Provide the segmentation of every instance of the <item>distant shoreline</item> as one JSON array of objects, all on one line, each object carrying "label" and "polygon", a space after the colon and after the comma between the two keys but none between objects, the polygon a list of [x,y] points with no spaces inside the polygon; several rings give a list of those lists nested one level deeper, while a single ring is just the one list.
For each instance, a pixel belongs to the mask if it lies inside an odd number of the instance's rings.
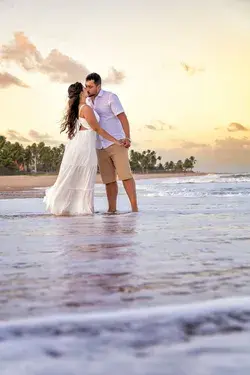
[{"label": "distant shoreline", "polygon": [[[46,188],[54,184],[55,180],[56,182],[57,175],[41,175],[33,176],[25,175],[19,175],[17,176],[0,176],[0,192],[19,191],[24,191],[28,189],[39,188],[43,188],[42,187]],[[184,173],[158,173],[138,174],[134,174],[135,180],[148,179],[160,178],[181,177],[196,176],[207,175],[207,173],[189,172]],[[99,173],[96,178],[96,183],[102,183]]]}]

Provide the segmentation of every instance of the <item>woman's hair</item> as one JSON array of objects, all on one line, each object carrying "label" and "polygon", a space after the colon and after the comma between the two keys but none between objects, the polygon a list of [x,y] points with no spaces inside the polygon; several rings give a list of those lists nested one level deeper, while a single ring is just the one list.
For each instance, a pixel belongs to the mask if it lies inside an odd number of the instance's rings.
[{"label": "woman's hair", "polygon": [[61,133],[65,131],[66,130],[67,135],[68,133],[68,138],[71,139],[74,137],[76,122],[79,116],[79,110],[80,94],[83,90],[83,86],[80,82],[76,82],[76,83],[70,85],[68,89],[68,99],[69,97],[68,105],[68,109],[63,119],[61,126]]}]

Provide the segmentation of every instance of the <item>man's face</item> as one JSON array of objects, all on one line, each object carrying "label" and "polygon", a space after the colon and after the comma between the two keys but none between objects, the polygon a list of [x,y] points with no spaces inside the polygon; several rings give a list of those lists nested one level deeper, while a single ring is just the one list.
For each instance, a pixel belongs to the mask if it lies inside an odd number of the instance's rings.
[{"label": "man's face", "polygon": [[100,85],[96,85],[94,81],[92,80],[86,81],[86,84],[85,84],[87,92],[89,97],[92,97],[98,95],[98,94],[100,90]]}]

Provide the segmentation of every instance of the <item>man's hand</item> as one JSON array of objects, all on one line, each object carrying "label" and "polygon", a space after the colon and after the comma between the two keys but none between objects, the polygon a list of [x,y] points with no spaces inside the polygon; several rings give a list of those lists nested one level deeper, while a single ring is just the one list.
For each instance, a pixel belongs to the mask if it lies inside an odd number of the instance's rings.
[{"label": "man's hand", "polygon": [[123,145],[125,148],[129,148],[131,146],[131,142],[130,139],[126,138],[125,138],[121,140]]}]

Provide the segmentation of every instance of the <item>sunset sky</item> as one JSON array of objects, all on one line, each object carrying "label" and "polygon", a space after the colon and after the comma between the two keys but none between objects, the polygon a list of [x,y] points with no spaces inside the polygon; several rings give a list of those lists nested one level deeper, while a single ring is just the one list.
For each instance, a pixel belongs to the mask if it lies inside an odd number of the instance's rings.
[{"label": "sunset sky", "polygon": [[25,144],[42,141],[50,145],[66,141],[66,136],[59,133],[60,120],[63,116],[69,84],[78,80],[83,82],[87,73],[97,71],[104,80],[103,87],[118,94],[130,121],[134,150],[155,149],[163,157],[163,161],[177,161],[193,154],[198,160],[197,170],[215,172],[241,172],[250,170],[250,0],[97,0],[93,1],[77,0],[0,0],[0,132],[13,142],[17,140]]}]

